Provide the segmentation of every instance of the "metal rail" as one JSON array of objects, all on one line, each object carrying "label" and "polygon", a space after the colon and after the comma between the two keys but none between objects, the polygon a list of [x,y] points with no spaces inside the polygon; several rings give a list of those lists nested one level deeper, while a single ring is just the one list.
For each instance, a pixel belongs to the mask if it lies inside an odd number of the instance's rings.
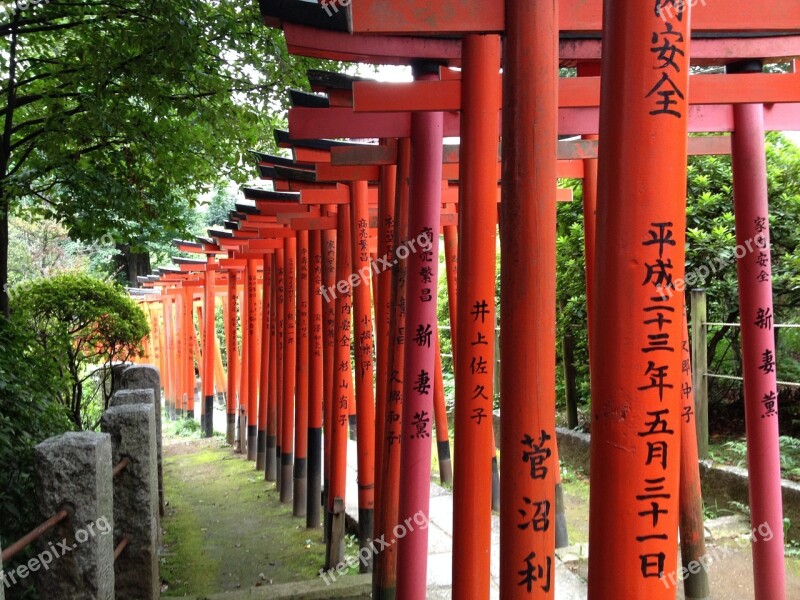
[{"label": "metal rail", "polygon": [[[718,326],[739,327],[742,325],[739,323],[711,322],[706,322],[702,325],[709,326]],[[800,324],[773,324],[773,328],[800,328]]]},{"label": "metal rail", "polygon": [[[707,378],[711,378],[731,380],[740,381],[744,381],[743,377],[737,376],[733,376],[718,374],[713,374],[709,373],[705,375]],[[776,381],[776,384],[779,385],[793,387],[800,387],[800,383],[794,382]]]},{"label": "metal rail", "polygon": [[[68,517],[71,512],[67,509],[62,509],[36,527],[27,534],[6,548],[2,552],[2,561],[6,562],[11,559],[33,542],[53,528]],[[130,458],[124,457],[113,469],[112,476],[116,477],[126,468],[131,464]],[[121,549],[118,545],[119,552],[121,553],[127,543],[127,538],[123,538],[124,544],[120,543]]]},{"label": "metal rail", "polygon": [[131,462],[128,457],[124,457],[113,469],[112,474],[113,477],[117,477],[125,468],[129,466]]},{"label": "metal rail", "polygon": [[114,550],[114,561],[116,561],[128,545],[129,543],[129,538],[125,535],[120,541]]},{"label": "metal rail", "polygon": [[23,537],[2,551],[2,561],[6,562],[15,556],[33,542],[68,517],[70,513],[67,509],[62,509]]}]

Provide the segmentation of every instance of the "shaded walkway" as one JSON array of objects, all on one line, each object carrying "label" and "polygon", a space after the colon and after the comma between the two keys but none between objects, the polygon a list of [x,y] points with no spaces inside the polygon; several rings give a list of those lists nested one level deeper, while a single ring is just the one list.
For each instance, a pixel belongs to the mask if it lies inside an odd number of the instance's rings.
[{"label": "shaded walkway", "polygon": [[269,483],[240,455],[233,454],[222,438],[196,439],[164,437],[166,513],[163,523],[164,545],[161,567],[163,596],[205,595],[220,592],[266,586],[314,579],[324,559],[324,548],[321,531],[306,531],[304,520],[291,517],[291,505],[281,505],[273,483]]}]

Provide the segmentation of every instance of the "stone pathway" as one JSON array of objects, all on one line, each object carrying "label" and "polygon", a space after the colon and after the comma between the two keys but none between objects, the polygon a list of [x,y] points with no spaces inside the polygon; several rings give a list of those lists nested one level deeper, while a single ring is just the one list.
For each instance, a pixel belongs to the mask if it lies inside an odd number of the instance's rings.
[{"label": "stone pathway", "polygon": [[[451,599],[452,576],[453,520],[453,496],[450,491],[432,482],[428,534],[429,538],[428,569],[427,573],[428,599]],[[584,600],[586,596],[586,584],[582,579],[567,569],[561,560],[557,559],[555,572],[556,600]],[[346,510],[349,516],[357,522],[358,514],[358,507],[356,477],[356,442],[350,441],[348,447],[348,464],[346,498]],[[499,600],[499,516],[494,514],[492,518],[491,577],[491,597]]]}]

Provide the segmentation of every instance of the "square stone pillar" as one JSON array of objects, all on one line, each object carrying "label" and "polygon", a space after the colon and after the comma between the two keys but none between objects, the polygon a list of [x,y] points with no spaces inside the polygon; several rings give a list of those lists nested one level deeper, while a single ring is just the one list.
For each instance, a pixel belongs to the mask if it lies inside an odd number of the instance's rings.
[{"label": "square stone pillar", "polygon": [[117,544],[126,536],[130,542],[115,563],[116,600],[156,600],[160,593],[159,563],[157,554],[159,529],[157,479],[157,461],[154,408],[152,404],[132,404],[111,407],[103,414],[101,425],[103,432],[110,434],[112,443],[112,459],[114,466],[127,457],[131,463],[114,478],[114,537]]},{"label": "square stone pillar", "polygon": [[49,551],[57,553],[47,569],[38,569],[37,589],[41,598],[69,598],[73,600],[114,600],[113,519],[113,506],[111,440],[109,435],[95,432],[69,432],[44,441],[35,447],[37,509],[42,522],[66,507],[72,510],[72,515],[38,540],[37,546],[40,552]]},{"label": "square stone pillar", "polygon": [[160,372],[157,367],[150,365],[133,365],[124,370],[119,381],[119,390],[137,390],[150,389],[153,393],[153,401],[155,408],[158,466],[159,512],[162,517],[164,513],[163,476],[162,453],[162,401]]}]

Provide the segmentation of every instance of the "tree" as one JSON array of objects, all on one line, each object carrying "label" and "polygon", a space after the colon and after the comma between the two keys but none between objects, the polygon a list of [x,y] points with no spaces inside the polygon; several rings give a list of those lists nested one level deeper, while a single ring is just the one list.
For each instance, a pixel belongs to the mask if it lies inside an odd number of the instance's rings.
[{"label": "tree", "polygon": [[[687,185],[687,231],[686,272],[698,274],[689,282],[688,288],[705,288],[708,295],[709,321],[729,323],[738,320],[738,285],[734,254],[736,246],[734,222],[731,160],[729,156],[693,156],[689,158]],[[768,133],[767,138],[767,161],[775,315],[784,323],[800,318],[800,233],[796,225],[800,217],[800,150],[779,133]],[[575,339],[575,358],[579,395],[584,402],[589,401],[589,382],[582,214],[580,181],[570,181],[575,190],[575,202],[558,206],[559,232],[557,241],[558,301],[564,307],[558,314],[558,335],[572,334]],[[741,375],[741,358],[738,354],[739,328],[724,327],[712,329],[709,336],[708,360],[710,372]],[[790,346],[778,355],[781,378],[800,382],[800,353]],[[741,388],[735,382],[710,387],[710,401],[720,404],[733,389],[738,399]],[[596,294],[616,293],[600,286]],[[711,269],[706,267],[721,264],[725,267]],[[786,333],[787,345],[793,334]]]},{"label": "tree", "polygon": [[11,217],[9,235],[9,285],[12,286],[28,280],[50,276],[60,272],[87,268],[89,261],[89,247],[69,239],[68,233],[62,225],[50,219],[25,219],[18,217]]},{"label": "tree", "polygon": [[[92,240],[109,234],[126,253],[142,252],[151,240],[177,236],[185,230],[187,203],[193,204],[199,193],[225,177],[240,181],[249,175],[247,151],[254,146],[273,147],[270,134],[287,100],[282,95],[287,86],[303,87],[305,67],[320,62],[289,57],[280,33],[261,24],[257,3],[234,0],[43,0],[39,2],[13,0],[0,15],[0,69],[4,73],[0,93],[6,101],[0,113],[0,287],[6,283],[8,267],[8,219],[11,211],[33,212],[62,222],[74,239]],[[7,295],[0,293],[0,310],[8,314]]]},{"label": "tree", "polygon": [[[101,404],[97,407],[97,397],[105,388],[105,375],[114,361],[126,361],[141,354],[143,338],[150,332],[146,317],[138,305],[116,286],[81,274],[63,274],[52,278],[39,280],[14,289],[12,295],[12,322],[31,331],[34,336],[36,354],[45,362],[49,362],[58,373],[62,384],[58,392],[58,401],[66,407],[70,419],[78,429],[93,429],[97,424],[94,416],[107,407],[107,399],[103,394]],[[87,384],[99,366],[104,379],[87,394]]]},{"label": "tree", "polygon": [[229,193],[228,190],[222,187],[218,187],[215,191],[209,204],[205,222],[208,227],[218,225],[222,225],[224,221],[228,219],[230,211],[235,209],[236,198]]}]

